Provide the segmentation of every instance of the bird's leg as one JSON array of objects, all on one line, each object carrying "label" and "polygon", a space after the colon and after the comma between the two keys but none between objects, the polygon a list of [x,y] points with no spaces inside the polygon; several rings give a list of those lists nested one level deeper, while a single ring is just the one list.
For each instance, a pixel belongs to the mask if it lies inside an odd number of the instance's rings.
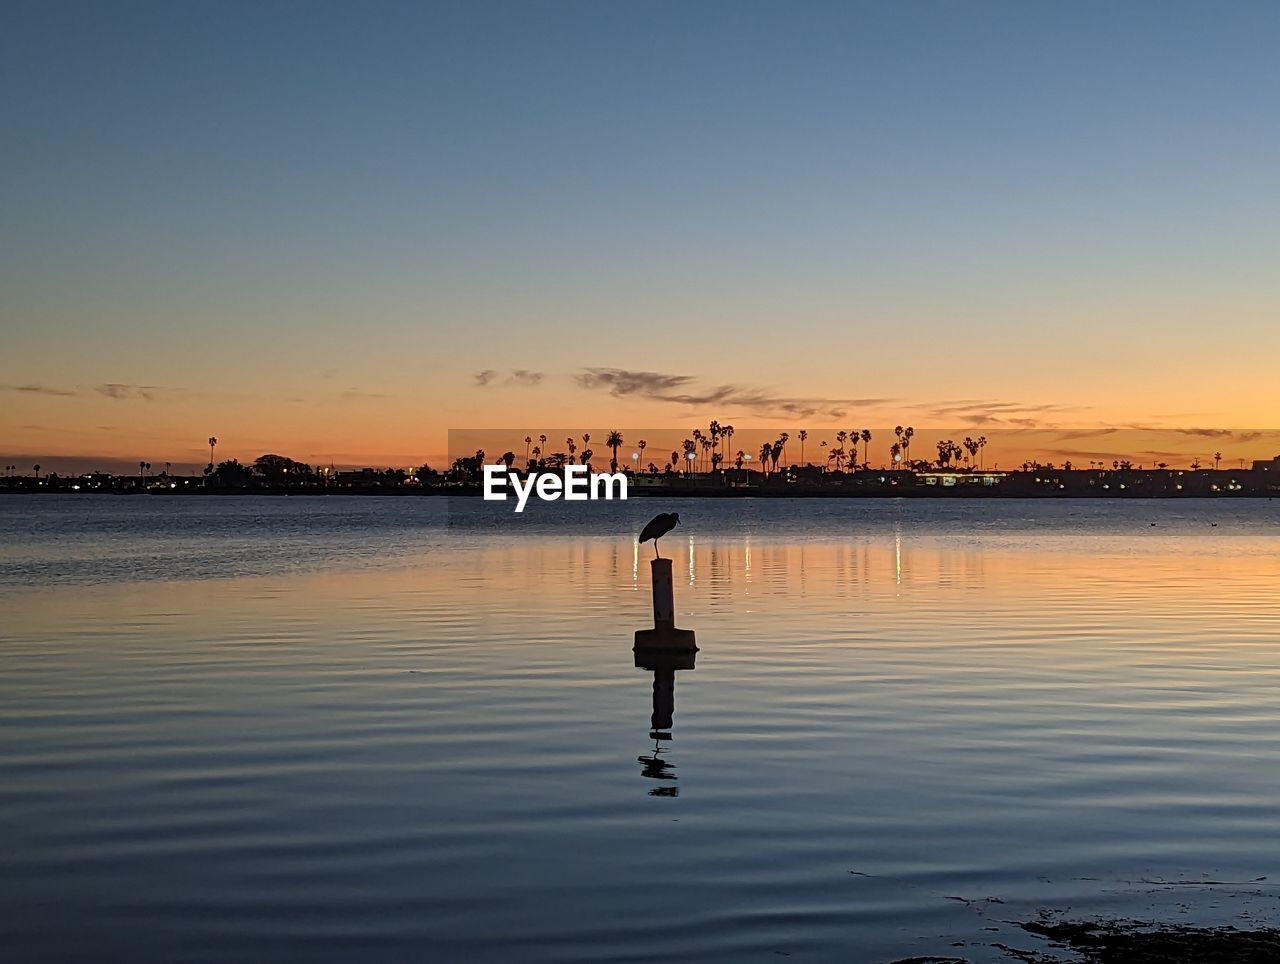
[{"label": "bird's leg", "polygon": [[654,540],[655,555],[655,559],[661,558],[658,550],[658,539]]}]

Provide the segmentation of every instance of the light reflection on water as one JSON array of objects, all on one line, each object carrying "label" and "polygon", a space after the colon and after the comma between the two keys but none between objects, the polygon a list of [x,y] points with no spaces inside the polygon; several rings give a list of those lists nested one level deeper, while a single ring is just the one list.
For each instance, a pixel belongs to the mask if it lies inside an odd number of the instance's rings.
[{"label": "light reflection on water", "polygon": [[0,944],[14,960],[586,960],[799,958],[873,960],[928,953],[1007,961],[994,943],[1040,947],[1008,924],[1044,906],[1174,916],[1183,902],[1197,924],[1250,913],[1275,924],[1277,859],[1269,846],[1280,816],[1280,514],[1275,503],[1121,504],[687,502],[662,551],[676,560],[678,624],[698,630],[697,668],[677,673],[671,740],[650,740],[654,676],[632,664],[631,633],[650,624],[647,562],[632,535],[663,503],[638,501],[595,515],[548,514],[510,527],[487,507],[401,499],[45,500],[1,499],[0,790]]}]

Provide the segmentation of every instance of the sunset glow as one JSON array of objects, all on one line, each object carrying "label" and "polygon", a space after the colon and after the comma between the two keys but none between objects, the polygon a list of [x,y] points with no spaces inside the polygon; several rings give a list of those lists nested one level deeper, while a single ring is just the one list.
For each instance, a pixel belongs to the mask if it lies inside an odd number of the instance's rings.
[{"label": "sunset glow", "polygon": [[[383,8],[372,34],[357,8],[326,5],[300,21],[286,4],[227,11],[166,6],[20,5],[0,39],[6,69],[0,276],[0,459],[77,470],[148,461],[203,466],[205,437],[216,433],[228,458],[277,452],[312,463],[404,465],[443,461],[451,427],[704,424],[711,418],[787,431],[898,424],[976,430],[1040,427],[1216,429],[1280,425],[1273,361],[1280,353],[1279,196],[1274,7],[1185,7],[1175,19],[1157,5],[1134,5],[1086,18],[1072,5],[987,4],[981,8],[822,4],[798,20],[778,6],[741,18],[732,4],[687,9],[641,6],[583,19],[575,6],[427,5]],[[1158,448],[1204,455],[1194,439]],[[1274,454],[1238,445],[1239,457]]]}]

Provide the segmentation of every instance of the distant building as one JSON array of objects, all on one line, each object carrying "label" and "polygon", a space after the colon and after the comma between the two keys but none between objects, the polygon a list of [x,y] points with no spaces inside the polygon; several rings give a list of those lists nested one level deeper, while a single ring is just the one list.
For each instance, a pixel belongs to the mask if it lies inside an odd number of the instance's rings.
[{"label": "distant building", "polygon": [[925,485],[948,487],[959,485],[973,485],[992,486],[1000,484],[1008,473],[989,471],[953,471],[941,470],[916,473],[918,480]]},{"label": "distant building", "polygon": [[1275,481],[1280,482],[1280,455],[1268,460],[1254,460],[1252,467],[1253,472],[1266,474],[1268,481]]}]

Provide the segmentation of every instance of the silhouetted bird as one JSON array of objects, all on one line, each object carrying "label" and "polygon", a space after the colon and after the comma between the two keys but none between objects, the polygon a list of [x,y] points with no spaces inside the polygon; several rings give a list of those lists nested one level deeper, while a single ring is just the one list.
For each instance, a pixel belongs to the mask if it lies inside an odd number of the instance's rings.
[{"label": "silhouetted bird", "polygon": [[653,539],[655,546],[655,558],[660,558],[658,547],[658,539],[674,529],[679,521],[679,513],[660,513],[651,520],[642,530],[639,537],[640,544]]}]

